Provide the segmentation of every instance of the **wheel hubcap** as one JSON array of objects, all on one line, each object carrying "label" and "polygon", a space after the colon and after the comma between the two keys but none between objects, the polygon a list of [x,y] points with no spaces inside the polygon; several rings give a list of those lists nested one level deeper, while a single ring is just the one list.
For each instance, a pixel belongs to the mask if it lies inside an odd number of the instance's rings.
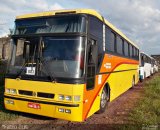
[{"label": "wheel hubcap", "polygon": [[101,100],[101,107],[104,108],[107,102],[107,96],[104,90],[102,91]]}]

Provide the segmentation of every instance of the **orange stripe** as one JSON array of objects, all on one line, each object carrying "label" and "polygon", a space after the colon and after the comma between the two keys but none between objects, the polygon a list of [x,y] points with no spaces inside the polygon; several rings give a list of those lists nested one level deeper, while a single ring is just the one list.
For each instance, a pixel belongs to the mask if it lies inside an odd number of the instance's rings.
[{"label": "orange stripe", "polygon": [[[85,116],[85,120],[86,119],[91,108],[94,102],[100,91],[104,85],[106,81],[110,75],[111,74],[110,72],[104,81],[101,87],[100,87],[92,101],[90,106]],[[123,64],[138,64],[136,63],[122,62],[118,64],[112,69],[111,73],[113,71],[119,66]]]}]

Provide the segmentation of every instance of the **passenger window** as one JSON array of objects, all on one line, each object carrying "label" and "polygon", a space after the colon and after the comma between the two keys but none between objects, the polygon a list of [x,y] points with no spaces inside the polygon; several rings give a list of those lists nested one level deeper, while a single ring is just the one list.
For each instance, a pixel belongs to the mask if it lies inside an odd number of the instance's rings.
[{"label": "passenger window", "polygon": [[139,50],[137,48],[137,58],[139,61]]},{"label": "passenger window", "polygon": [[132,45],[132,58],[134,58],[134,47]]},{"label": "passenger window", "polygon": [[118,35],[116,39],[117,39],[116,45],[117,43],[117,53],[119,54],[123,54],[123,41]]},{"label": "passenger window", "polygon": [[132,49],[132,45],[129,45],[130,55],[131,58],[133,55]]},{"label": "passenger window", "polygon": [[90,30],[90,34],[94,35],[95,36],[99,38],[97,39],[103,39],[103,26],[102,22],[95,17],[92,17],[91,15],[90,20],[90,28],[89,26]]},{"label": "passenger window", "polygon": [[128,50],[129,46],[127,42],[125,40],[124,45],[124,54],[125,56],[129,56],[129,51]]},{"label": "passenger window", "polygon": [[105,42],[106,40],[106,45],[105,46],[107,51],[114,52],[115,50],[115,34],[113,32],[112,33],[110,29],[106,27],[106,34],[105,35],[106,37]]},{"label": "passenger window", "polygon": [[99,52],[97,53],[102,53],[103,51],[103,43],[102,45],[103,39],[103,23],[95,17],[91,16],[90,17],[89,32],[91,36],[92,36],[97,40],[98,46],[98,50]]}]

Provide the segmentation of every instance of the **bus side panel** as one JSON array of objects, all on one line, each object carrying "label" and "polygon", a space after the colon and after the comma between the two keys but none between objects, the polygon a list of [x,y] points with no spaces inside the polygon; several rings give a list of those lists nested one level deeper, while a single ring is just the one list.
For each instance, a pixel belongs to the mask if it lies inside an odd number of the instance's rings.
[{"label": "bus side panel", "polygon": [[[84,89],[84,102],[85,102],[86,99],[87,101],[88,102],[84,103],[83,114],[84,114],[83,117],[85,119],[91,115],[98,110],[99,110],[100,106],[100,99],[101,92],[103,88],[106,83],[109,83],[111,90],[111,100],[113,100],[114,99],[127,90],[132,86],[132,80],[134,75],[135,77],[135,83],[137,83],[139,78],[139,71],[138,66],[139,68],[139,62],[135,60],[129,59],[111,55],[109,54],[105,54],[101,67],[99,75],[96,76],[96,80],[95,87],[93,90],[90,90],[88,91]],[[98,99],[99,101],[97,101]]]},{"label": "bus side panel", "polygon": [[133,76],[135,76],[135,83],[138,83],[139,77],[139,61],[138,61],[131,59],[121,57],[108,54],[106,54],[101,68],[100,73],[109,72],[109,75],[108,79],[106,79],[105,83],[109,83],[110,89],[111,89],[110,98],[111,101],[130,88],[132,85]]},{"label": "bus side panel", "polygon": [[100,109],[100,98],[101,92],[103,88],[102,85],[109,75],[97,75],[96,78],[95,85],[94,89],[90,90],[88,90],[84,89],[84,98],[83,113],[83,118],[85,121],[85,119],[93,114]]},{"label": "bus side panel", "polygon": [[144,69],[145,77],[147,77],[151,76],[152,68],[150,63],[144,63]]},{"label": "bus side panel", "polygon": [[140,81],[141,80],[145,79],[144,78],[144,67],[140,67],[139,71],[140,69],[139,74]]},{"label": "bus side panel", "polygon": [[[110,97],[110,101],[114,100],[117,97],[126,91],[133,86],[132,85],[133,76],[135,76],[135,83],[139,82],[138,81],[138,73],[136,69],[138,66],[137,65],[133,65],[123,64],[119,66],[115,69],[115,71],[119,71],[123,69],[127,69],[129,70],[130,71],[121,71],[123,72],[112,73],[109,77],[107,81],[109,83],[111,91],[110,94],[111,94]],[[129,69],[132,68],[136,70],[130,70]]]}]

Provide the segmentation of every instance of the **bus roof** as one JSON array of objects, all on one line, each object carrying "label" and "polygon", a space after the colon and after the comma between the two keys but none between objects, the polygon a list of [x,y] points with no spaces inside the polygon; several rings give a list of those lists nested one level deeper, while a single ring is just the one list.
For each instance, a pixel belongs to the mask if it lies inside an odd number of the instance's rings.
[{"label": "bus roof", "polygon": [[[102,21],[103,21],[103,17],[96,11],[92,9],[74,9],[70,10],[59,10],[49,11],[36,13],[21,15],[16,17],[16,19],[23,19],[30,18],[39,17],[52,16],[60,14],[88,14],[94,16],[95,16]],[[119,30],[113,25],[108,21],[105,18],[104,20],[106,25],[107,25],[117,33],[122,36],[122,37],[133,45],[137,48],[140,48],[135,44],[129,39]]]},{"label": "bus roof", "polygon": [[143,54],[147,56],[152,59],[153,57],[148,54],[147,54],[144,52],[140,52],[140,54]]}]

